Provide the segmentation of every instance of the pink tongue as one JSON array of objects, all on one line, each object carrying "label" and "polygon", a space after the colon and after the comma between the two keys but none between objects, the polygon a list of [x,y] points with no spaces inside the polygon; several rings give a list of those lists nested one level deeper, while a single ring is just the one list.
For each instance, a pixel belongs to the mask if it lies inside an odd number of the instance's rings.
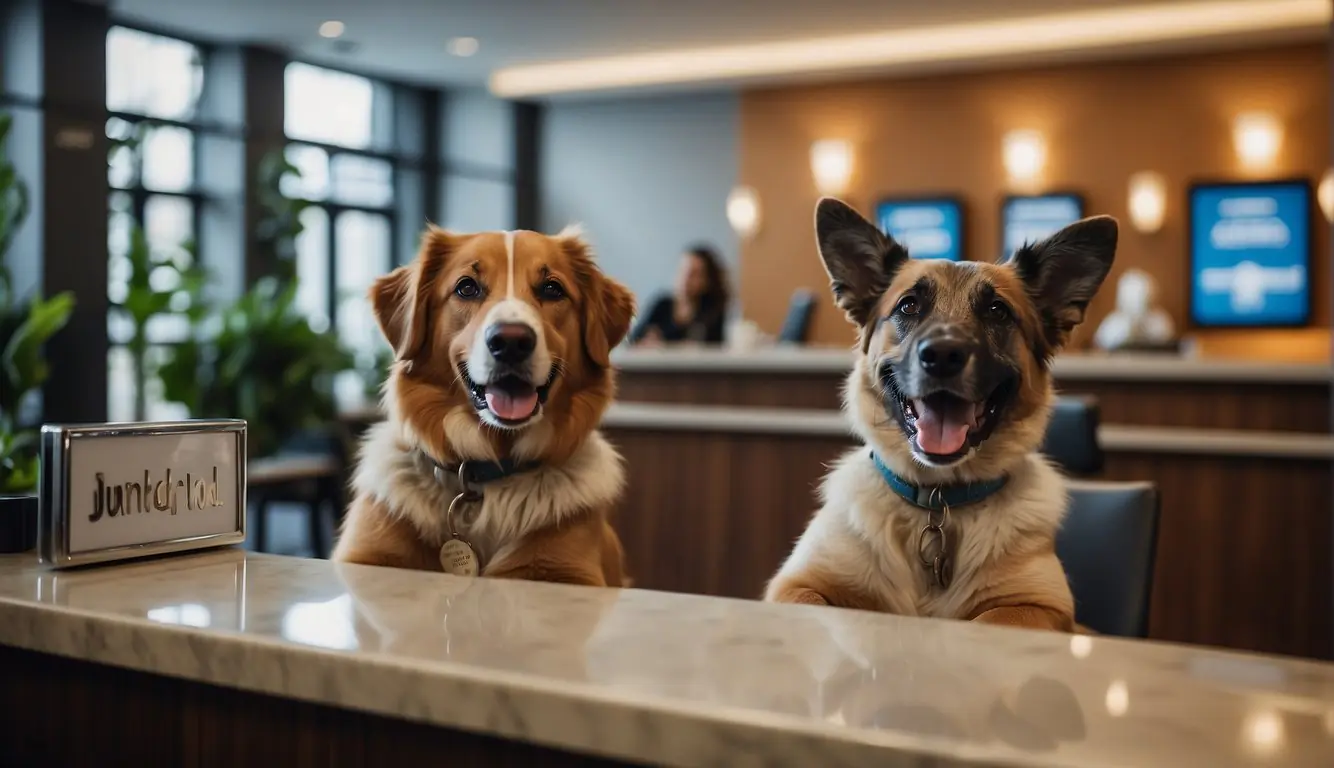
[{"label": "pink tongue", "polygon": [[947,401],[928,404],[925,400],[913,400],[913,405],[918,415],[915,425],[917,429],[916,441],[919,449],[929,454],[946,455],[955,454],[963,449],[967,441],[969,429],[974,425],[972,404],[959,399],[951,399]]},{"label": "pink tongue", "polygon": [[525,419],[532,415],[538,404],[538,397],[535,390],[519,394],[512,394],[493,387],[488,387],[485,391],[485,398],[487,406],[496,416],[509,421],[515,421]]}]

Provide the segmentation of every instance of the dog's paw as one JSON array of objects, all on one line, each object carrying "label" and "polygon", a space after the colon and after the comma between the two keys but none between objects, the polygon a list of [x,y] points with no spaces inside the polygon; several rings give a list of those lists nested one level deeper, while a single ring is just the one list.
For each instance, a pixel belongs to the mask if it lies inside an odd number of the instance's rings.
[{"label": "dog's paw", "polygon": [[831,605],[825,597],[815,590],[803,587],[789,587],[778,591],[769,599],[773,602],[813,605]]}]

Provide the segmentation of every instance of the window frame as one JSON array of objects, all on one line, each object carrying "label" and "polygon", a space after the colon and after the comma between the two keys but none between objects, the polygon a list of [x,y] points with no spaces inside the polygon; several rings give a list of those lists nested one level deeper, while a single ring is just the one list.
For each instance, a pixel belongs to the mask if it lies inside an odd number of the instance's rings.
[{"label": "window frame", "polygon": [[[388,257],[390,270],[395,266],[395,256],[399,247],[397,227],[399,214],[393,197],[387,206],[362,205],[327,199],[321,200],[302,197],[298,199],[308,207],[322,209],[327,217],[327,233],[324,259],[327,267],[325,285],[326,301],[323,310],[328,318],[330,332],[337,333],[338,277],[337,269],[339,257],[336,230],[338,217],[345,212],[354,212],[383,217],[386,221],[389,229],[389,246]],[[335,155],[344,154],[384,160],[369,153],[335,146],[285,138],[284,150],[296,146],[310,146],[326,151],[328,163],[332,166]],[[399,168],[391,161],[390,185],[394,184]]]},{"label": "window frame", "polygon": [[[370,147],[360,148],[295,137],[287,134],[285,116],[283,143],[284,152],[294,147],[310,147],[324,152],[330,172],[330,191],[333,185],[332,172],[335,158],[341,155],[357,157],[388,163],[390,170],[389,185],[394,190],[385,206],[365,205],[334,200],[331,190],[325,199],[299,198],[307,207],[322,209],[326,217],[325,266],[324,304],[323,311],[328,320],[328,332],[338,335],[338,308],[340,301],[338,281],[339,249],[337,233],[338,218],[344,213],[353,212],[382,217],[387,225],[388,239],[387,265],[390,270],[397,266],[400,243],[399,229],[400,209],[396,185],[403,170],[420,170],[426,173],[430,164],[428,158],[415,157],[408,153],[383,149],[387,145],[392,146],[396,120],[395,101],[400,84],[370,75],[299,58],[288,57],[284,69],[293,64],[322,69],[363,79],[369,82],[372,88],[372,118]],[[287,107],[289,97],[284,82],[284,111]],[[376,103],[388,98],[388,104]]]},{"label": "window frame", "polygon": [[[193,116],[187,120],[159,117],[131,111],[106,109],[103,129],[104,135],[111,120],[122,120],[132,131],[146,131],[161,127],[178,128],[189,132],[191,136],[190,160],[191,164],[191,179],[186,189],[170,191],[149,188],[144,185],[142,148],[134,152],[135,171],[132,183],[125,186],[114,186],[108,175],[106,209],[109,223],[113,213],[112,201],[117,194],[128,195],[130,202],[129,214],[132,221],[146,233],[148,225],[146,211],[149,201],[157,196],[189,201],[190,207],[191,241],[194,247],[193,262],[204,267],[208,264],[208,247],[202,236],[206,207],[216,202],[214,197],[205,192],[200,182],[200,170],[202,166],[201,138],[211,135],[228,135],[234,133],[200,117],[209,90],[208,61],[216,48],[207,42],[113,17],[108,24],[106,41],[115,29],[122,29],[189,44],[196,51],[202,73],[200,89]],[[129,346],[113,338],[109,326],[110,315],[117,311],[108,298],[108,322],[104,324],[107,344],[108,366],[112,355]],[[149,339],[146,343],[146,354],[153,356],[182,342],[159,342]],[[112,409],[111,394],[116,386],[108,370],[107,405],[109,417]],[[109,242],[106,257],[109,261],[112,255]],[[149,398],[145,392],[144,401],[151,406]],[[104,88],[104,106],[108,89]],[[145,386],[151,386],[152,381],[144,381]]]}]

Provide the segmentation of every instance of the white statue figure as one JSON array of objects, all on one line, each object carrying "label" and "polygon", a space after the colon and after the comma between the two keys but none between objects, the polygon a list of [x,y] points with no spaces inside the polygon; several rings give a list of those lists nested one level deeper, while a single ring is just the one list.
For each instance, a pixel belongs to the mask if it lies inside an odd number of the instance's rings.
[{"label": "white statue figure", "polygon": [[1123,273],[1117,283],[1116,308],[1099,325],[1094,340],[1097,346],[1105,350],[1112,350],[1130,347],[1158,347],[1166,345],[1172,341],[1175,329],[1171,317],[1160,307],[1155,307],[1156,283],[1151,275],[1141,270],[1132,268]]}]

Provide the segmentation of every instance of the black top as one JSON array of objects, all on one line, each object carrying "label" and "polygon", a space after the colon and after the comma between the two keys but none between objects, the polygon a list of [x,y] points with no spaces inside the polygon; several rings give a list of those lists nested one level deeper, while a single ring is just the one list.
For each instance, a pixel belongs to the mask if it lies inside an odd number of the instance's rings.
[{"label": "black top", "polygon": [[656,329],[660,340],[667,342],[694,341],[720,345],[724,339],[724,329],[725,315],[724,311],[702,306],[697,310],[694,320],[685,326],[678,325],[674,316],[674,299],[669,293],[657,299],[651,306],[631,335],[631,343],[637,343],[643,340],[650,330]]}]

